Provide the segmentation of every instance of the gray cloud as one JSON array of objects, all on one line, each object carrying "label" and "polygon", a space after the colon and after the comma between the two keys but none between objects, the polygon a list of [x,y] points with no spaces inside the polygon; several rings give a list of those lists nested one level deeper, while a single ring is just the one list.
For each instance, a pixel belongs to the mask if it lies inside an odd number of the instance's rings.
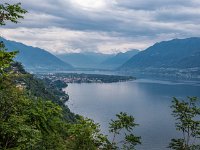
[{"label": "gray cloud", "polygon": [[[85,51],[99,51],[108,53],[120,51],[124,51],[128,49],[135,48],[144,49],[155,42],[175,38],[180,38],[194,36],[200,36],[200,28],[198,25],[200,22],[200,2],[197,0],[167,0],[163,1],[159,0],[109,0],[111,1],[103,0],[55,0],[20,0],[23,7],[29,11],[24,20],[21,20],[21,24],[15,25],[9,24],[1,30],[2,35],[10,39],[26,43],[30,45],[37,46],[48,50],[53,53]],[[10,1],[15,4],[18,0],[14,0]],[[54,43],[54,46],[49,47],[50,43]],[[18,34],[13,34],[14,32]]]},{"label": "gray cloud", "polygon": [[145,0],[147,1],[143,0],[117,0],[117,6],[126,8],[130,9],[139,10],[151,10],[151,11],[162,8],[166,8],[178,6],[195,6],[196,2],[193,0],[190,1],[186,0],[167,0],[163,1],[159,0]]}]

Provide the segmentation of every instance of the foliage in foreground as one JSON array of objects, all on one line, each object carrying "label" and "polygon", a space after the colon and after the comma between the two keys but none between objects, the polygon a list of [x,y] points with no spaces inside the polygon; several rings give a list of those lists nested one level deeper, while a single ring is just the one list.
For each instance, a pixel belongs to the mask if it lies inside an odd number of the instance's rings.
[{"label": "foliage in foreground", "polygon": [[56,135],[61,134],[57,137],[59,137],[64,133],[60,130],[63,125],[62,116],[62,109],[58,105],[54,104],[50,101],[45,101],[40,99],[34,100],[29,99],[21,90],[4,82],[3,88],[5,86],[7,86],[0,91],[0,149],[36,149],[37,147],[41,147],[47,143],[52,143],[48,139],[53,138]]},{"label": "foliage in foreground", "polygon": [[196,98],[198,97],[188,97],[188,99],[184,101],[181,101],[176,98],[173,98],[171,109],[172,107],[173,111],[172,115],[175,117],[176,121],[176,130],[182,133],[182,138],[176,139],[172,139],[170,144],[169,147],[175,150],[196,150],[200,149],[200,144],[199,146],[200,140],[200,104],[198,99]]},{"label": "foliage in foreground", "polygon": [[[0,92],[0,149],[36,149],[43,150],[48,149],[69,150],[67,149],[76,150],[81,150],[112,149],[119,149],[114,143],[109,142],[108,137],[100,133],[100,127],[91,120],[86,118],[81,117],[77,118],[76,122],[72,123],[64,117],[62,108],[58,105],[50,101],[45,100],[40,98],[32,99],[27,95],[25,91],[18,88],[10,84],[9,80],[3,80],[2,90]],[[119,118],[118,120],[114,121],[112,127],[116,125],[117,129],[127,128],[131,131],[133,126],[131,125],[135,125],[134,120],[130,120],[125,123],[123,118]],[[134,141],[133,136],[126,136],[126,141]],[[127,115],[123,116],[125,118],[133,118]],[[122,116],[123,112],[117,116]],[[132,149],[133,148],[136,144],[132,145]],[[122,145],[126,146],[126,142]],[[118,126],[119,124],[124,126]]]},{"label": "foliage in foreground", "polygon": [[[16,79],[16,71],[11,66],[14,58],[17,52],[7,52],[3,43],[1,41],[0,46],[0,149],[19,150],[35,149],[40,150],[97,150],[134,149],[136,145],[140,144],[140,137],[136,136],[132,133],[133,129],[137,126],[133,117],[128,115],[125,113],[116,114],[117,120],[111,120],[109,129],[113,136],[112,142],[108,140],[107,136],[100,133],[100,127],[91,120],[83,117],[76,118],[75,122],[71,122],[65,115],[64,106],[50,99],[46,99],[41,93],[37,93],[37,86],[33,89],[25,89],[17,87],[17,85],[13,83],[13,79]],[[199,119],[200,115],[199,100],[195,97],[189,97],[187,101],[181,101],[175,98],[172,103],[173,115],[176,119],[176,127],[178,131],[182,132],[183,137],[179,139],[172,139],[169,147],[175,150],[196,150],[200,149],[200,145],[198,145],[200,137],[200,123]],[[5,25],[7,20],[16,23],[17,23],[19,18],[23,18],[23,14],[27,11],[22,9],[19,3],[14,5],[6,4],[0,4],[0,25]],[[124,139],[117,142],[117,135],[124,136]],[[23,67],[19,69],[17,75],[23,72],[25,74]]]},{"label": "foliage in foreground", "polygon": [[19,21],[17,20],[23,18],[23,14],[27,13],[27,11],[26,10],[21,8],[21,3],[13,4],[13,5],[6,3],[4,4],[0,4],[0,25],[6,25],[6,21],[10,21],[14,23],[18,23]]},{"label": "foliage in foreground", "polygon": [[[117,147],[112,145],[109,141],[106,136],[100,133],[99,125],[94,123],[92,120],[79,117],[75,122],[71,122],[65,115],[63,103],[59,103],[59,99],[49,101],[45,95],[49,96],[50,93],[43,94],[38,88],[43,86],[39,82],[30,75],[25,72],[21,65],[14,63],[13,59],[18,52],[8,52],[5,47],[3,41],[0,44],[0,119],[0,149],[17,149],[23,150],[27,149],[52,150],[58,150],[69,149],[76,150],[111,149],[116,149]],[[12,5],[7,3],[5,4],[0,4],[0,25],[5,25],[7,20],[18,24],[18,19],[23,18],[23,16],[27,11],[21,8],[20,3]],[[133,123],[127,124],[129,133],[134,124],[134,119],[129,120],[129,122],[125,122],[121,117],[117,122],[123,124],[133,122]],[[123,117],[132,118],[126,115]],[[124,128],[124,126],[120,126],[119,128]]]},{"label": "foliage in foreground", "polygon": [[[133,116],[130,116],[125,113],[122,112],[116,115],[117,119],[115,120],[111,120],[110,127],[110,133],[114,134],[113,135],[113,137],[111,145],[115,147],[116,148],[120,148],[117,146],[121,145],[120,149],[121,148],[126,149],[135,149],[135,146],[142,143],[140,141],[141,137],[135,136],[132,132],[134,128],[135,127],[139,125],[137,124],[136,124],[134,120],[135,120]],[[124,140],[119,140],[121,141],[116,142],[117,135],[124,136]],[[124,134],[124,135],[122,134],[123,132]]]}]

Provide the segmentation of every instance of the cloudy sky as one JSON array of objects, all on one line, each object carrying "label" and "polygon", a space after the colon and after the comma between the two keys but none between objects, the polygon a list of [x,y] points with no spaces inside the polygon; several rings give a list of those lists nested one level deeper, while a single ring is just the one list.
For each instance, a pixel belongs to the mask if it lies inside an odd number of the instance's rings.
[{"label": "cloudy sky", "polygon": [[[195,37],[200,36],[200,0],[9,0],[9,3],[14,3],[21,2],[23,7],[29,12],[21,22],[22,23],[16,25],[10,24],[0,29],[1,36],[2,36],[8,39],[18,41],[33,46],[43,48],[53,53],[84,52],[88,51],[108,53],[115,53],[121,51],[126,51],[132,49],[138,49],[143,50],[156,42],[178,38]],[[8,2],[8,0],[1,0],[1,2]]]}]

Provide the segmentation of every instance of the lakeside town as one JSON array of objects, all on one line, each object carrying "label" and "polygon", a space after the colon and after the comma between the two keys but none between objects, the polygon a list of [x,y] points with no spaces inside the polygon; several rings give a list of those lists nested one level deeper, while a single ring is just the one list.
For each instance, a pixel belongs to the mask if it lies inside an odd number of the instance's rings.
[{"label": "lakeside town", "polygon": [[48,74],[37,74],[36,76],[42,79],[46,79],[45,78],[52,80],[50,81],[55,81],[59,80],[65,83],[109,83],[118,82],[122,82],[134,80],[137,78],[131,76],[127,76],[111,75],[92,74],[88,74],[68,73],[50,73]]}]

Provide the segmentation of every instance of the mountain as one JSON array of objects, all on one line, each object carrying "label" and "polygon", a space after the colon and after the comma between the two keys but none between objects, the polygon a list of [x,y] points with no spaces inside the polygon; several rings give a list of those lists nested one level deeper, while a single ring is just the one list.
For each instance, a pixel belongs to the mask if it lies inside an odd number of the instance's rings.
[{"label": "mountain", "polygon": [[100,64],[107,59],[112,57],[114,55],[110,54],[95,53],[91,52],[86,52],[84,53],[70,53],[57,55],[57,57],[61,59],[63,61],[67,63],[70,62],[74,67],[79,68],[99,68],[99,64]]},{"label": "mountain", "polygon": [[164,41],[156,44],[150,47],[134,56],[128,61],[119,68],[121,70],[132,70],[137,69],[158,68],[177,68],[181,69],[194,68],[200,68],[200,38],[196,37],[192,38],[182,39],[175,39],[168,41]]},{"label": "mountain", "polygon": [[139,53],[139,50],[132,50],[128,51],[124,53],[121,52],[114,56],[108,59],[102,63],[101,62],[101,66],[105,66],[103,67],[110,69],[115,69],[119,67],[129,60],[130,58]]},{"label": "mountain", "polygon": [[7,40],[3,38],[0,38],[0,41],[3,41],[7,49],[10,51],[16,50],[19,51],[19,54],[17,55],[15,60],[21,62],[25,68],[31,71],[40,71],[57,70],[73,70],[73,67],[69,64],[60,60],[60,59],[48,52],[42,49],[30,46],[25,45],[21,43]]}]

